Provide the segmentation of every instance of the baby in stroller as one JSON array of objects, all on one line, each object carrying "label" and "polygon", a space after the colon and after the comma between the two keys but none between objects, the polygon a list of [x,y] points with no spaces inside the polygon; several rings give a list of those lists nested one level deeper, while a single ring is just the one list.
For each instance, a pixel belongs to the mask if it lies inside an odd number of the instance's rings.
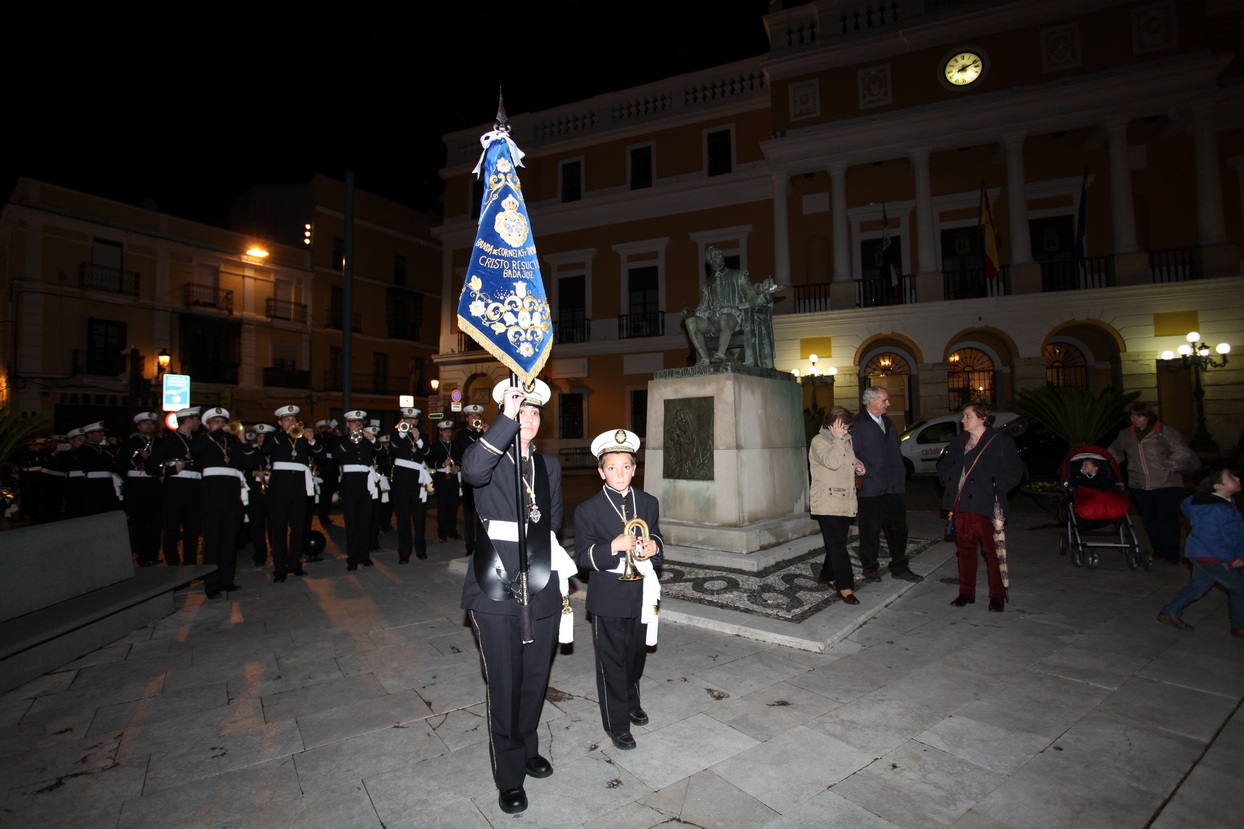
[{"label": "baby in stroller", "polygon": [[1087,452],[1082,450],[1071,455],[1067,460],[1067,485],[1072,495],[1073,508],[1077,516],[1087,521],[1117,520],[1123,517],[1129,510],[1129,498],[1123,490],[1115,473],[1113,461],[1103,453]]},{"label": "baby in stroller", "polygon": [[1090,456],[1081,458],[1079,469],[1074,472],[1071,483],[1073,487],[1085,486],[1095,490],[1108,491],[1116,489],[1119,483],[1112,471],[1110,466],[1101,464],[1100,460]]},{"label": "baby in stroller", "polygon": [[[1073,566],[1094,569],[1098,563],[1097,548],[1112,548],[1123,552],[1129,567],[1135,570],[1143,565],[1146,571],[1152,570],[1152,556],[1142,553],[1129,516],[1129,497],[1121,482],[1120,470],[1113,458],[1098,446],[1088,445],[1072,449],[1064,458],[1060,470],[1066,493],[1059,507],[1060,521],[1065,521],[1065,530],[1060,542],[1060,552],[1071,552]],[[1116,540],[1096,540],[1100,535],[1091,540],[1087,533],[1108,528]]]}]

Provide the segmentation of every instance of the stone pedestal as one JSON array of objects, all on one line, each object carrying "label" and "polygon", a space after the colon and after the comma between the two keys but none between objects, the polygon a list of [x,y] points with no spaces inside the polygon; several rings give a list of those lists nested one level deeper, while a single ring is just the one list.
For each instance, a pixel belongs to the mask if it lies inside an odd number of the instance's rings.
[{"label": "stone pedestal", "polygon": [[806,447],[799,385],[784,372],[727,365],[660,371],[649,385],[645,489],[661,501],[661,527],[666,543],[744,555],[817,532],[817,526],[808,516],[808,480]]}]

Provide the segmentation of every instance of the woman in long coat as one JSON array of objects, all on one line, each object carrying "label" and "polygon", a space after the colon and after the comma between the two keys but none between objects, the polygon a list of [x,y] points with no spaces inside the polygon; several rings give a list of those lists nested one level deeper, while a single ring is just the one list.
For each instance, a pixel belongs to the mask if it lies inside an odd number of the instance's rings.
[{"label": "woman in long coat", "polygon": [[825,416],[820,433],[813,438],[809,451],[811,474],[811,515],[820,524],[826,555],[818,581],[832,588],[845,604],[858,605],[860,600],[854,596],[855,583],[847,543],[850,522],[857,512],[855,477],[865,473],[865,467],[854,456],[849,428],[854,417],[844,407],[834,407]]}]

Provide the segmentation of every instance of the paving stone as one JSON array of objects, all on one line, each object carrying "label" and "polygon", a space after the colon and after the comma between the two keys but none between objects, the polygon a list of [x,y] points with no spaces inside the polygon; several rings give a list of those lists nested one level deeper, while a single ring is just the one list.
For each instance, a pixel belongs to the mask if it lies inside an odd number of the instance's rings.
[{"label": "paving stone", "polygon": [[321,711],[315,711],[298,715],[297,722],[306,749],[346,740],[366,733],[408,724],[423,728],[422,720],[432,713],[426,702],[414,691],[404,691],[398,693],[371,697]]},{"label": "paving stone", "polygon": [[691,775],[758,745],[757,741],[703,714],[699,714],[655,730],[637,740],[638,748],[628,751],[617,750],[610,742],[602,742],[602,749],[614,763],[636,775],[650,790],[658,790],[677,780]]},{"label": "paving stone", "polygon": [[1019,769],[1050,743],[1048,738],[983,723],[961,715],[956,715],[941,720],[914,738],[920,742],[991,770],[1009,774]]},{"label": "paving stone", "polygon": [[448,753],[448,749],[426,721],[419,720],[402,725],[383,728],[329,744],[314,746],[293,755],[303,791],[314,791],[346,783],[358,783],[383,772],[407,766],[412,763]]},{"label": "paving stone", "polygon": [[782,813],[846,777],[873,760],[875,755],[812,729],[801,727],[737,753],[729,759],[711,766],[712,771],[777,812]]},{"label": "paving stone", "polygon": [[177,785],[136,798],[125,799],[116,829],[164,829],[174,826],[184,829],[197,829],[216,826],[233,818],[243,816],[270,805],[288,803],[302,797],[293,760],[288,756],[259,764],[243,767],[222,774],[183,781]]}]

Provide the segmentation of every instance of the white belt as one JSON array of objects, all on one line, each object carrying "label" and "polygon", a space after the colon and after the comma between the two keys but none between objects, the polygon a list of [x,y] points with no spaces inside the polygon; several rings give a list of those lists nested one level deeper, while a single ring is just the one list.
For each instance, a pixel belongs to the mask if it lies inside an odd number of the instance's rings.
[{"label": "white belt", "polygon": [[[568,600],[570,577],[578,574],[579,568],[559,542],[555,534],[550,530],[551,569],[557,572],[560,590],[563,600],[563,607],[559,627],[559,643],[573,643],[573,616]],[[485,528],[490,538],[495,541],[507,541],[518,542],[518,526],[517,522],[486,520]]]},{"label": "white belt", "polygon": [[45,474],[57,477],[62,477],[62,478],[66,476],[66,472],[62,471],[53,470],[45,467],[41,471]]},{"label": "white belt", "polygon": [[423,463],[405,459],[394,459],[393,462],[396,466],[417,470],[426,468]]},{"label": "white belt", "polygon": [[180,471],[174,475],[165,477],[188,479],[186,480],[201,480],[202,474],[197,471],[185,470]]},{"label": "white belt", "polygon": [[122,480],[120,476],[114,473],[106,471],[91,471],[85,473],[85,477],[89,479],[111,479],[113,484],[115,494],[118,500],[123,500],[122,489]]},{"label": "white belt", "polygon": [[300,472],[304,473],[305,478],[306,494],[311,497],[316,495],[316,488],[314,479],[310,469],[307,465],[295,462],[279,461],[275,461],[272,465],[273,471],[285,471]]},{"label": "white belt", "polygon": [[[635,563],[636,571],[643,576],[640,620],[646,627],[646,644],[654,647],[657,643],[657,626],[659,617],[658,613],[661,591],[660,583],[653,564],[649,559],[637,559]],[[619,556],[619,564],[608,572],[621,573],[625,570],[626,554],[622,552]]]},{"label": "white belt", "polygon": [[125,477],[136,478],[154,478],[143,470],[128,470]]},{"label": "white belt", "polygon": [[379,497],[379,474],[372,466],[361,464],[345,464],[340,468],[343,474],[349,473],[368,474],[367,484],[369,493],[373,500]]},{"label": "white belt", "polygon": [[24,471],[29,472],[38,472],[43,470],[43,467],[39,466],[32,466],[25,469]]},{"label": "white belt", "polygon": [[66,473],[68,477],[73,478],[84,478],[86,473],[81,470],[73,470]]},{"label": "white belt", "polygon": [[240,493],[241,503],[245,506],[249,505],[249,488],[246,482],[244,473],[238,469],[227,467],[206,467],[201,474],[204,477],[232,477],[237,479],[241,482]]}]

